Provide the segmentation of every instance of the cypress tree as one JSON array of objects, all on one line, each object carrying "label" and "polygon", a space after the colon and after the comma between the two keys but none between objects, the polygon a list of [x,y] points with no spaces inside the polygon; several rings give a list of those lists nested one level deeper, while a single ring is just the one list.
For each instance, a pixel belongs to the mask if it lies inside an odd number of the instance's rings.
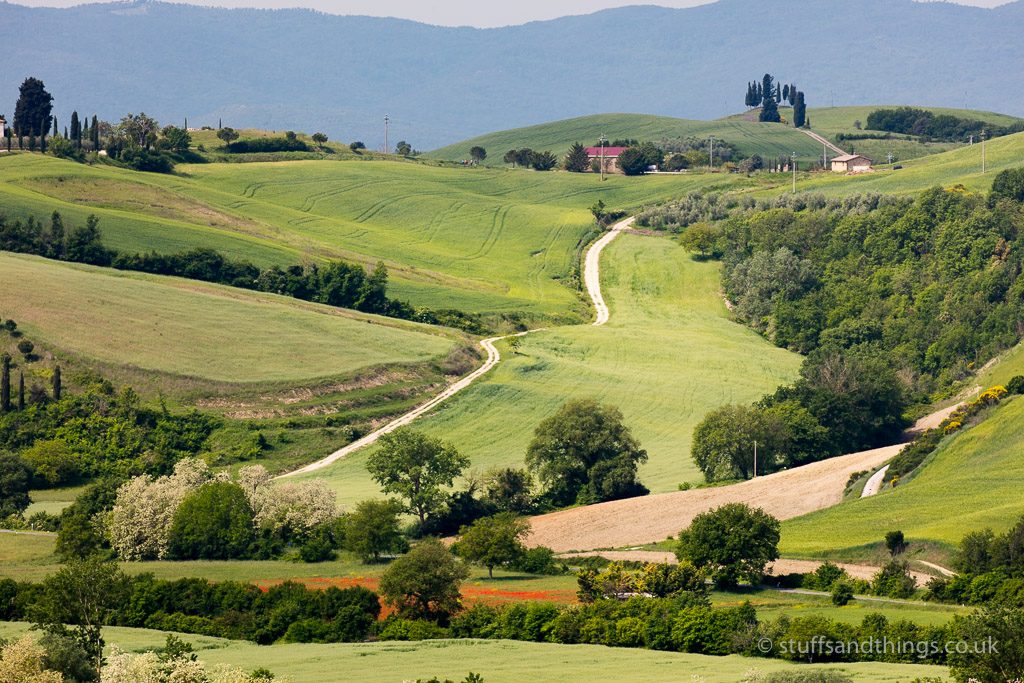
[{"label": "cypress tree", "polygon": [[796,95],[793,114],[793,125],[798,128],[803,127],[806,123],[806,106],[804,100],[804,94],[798,91]]},{"label": "cypress tree", "polygon": [[783,99],[788,100],[789,98],[789,84],[786,84],[783,88],[782,95]]},{"label": "cypress tree", "polygon": [[91,121],[90,127],[90,131],[92,136],[92,140],[95,150],[98,150],[100,145],[100,136],[97,116],[93,114]]},{"label": "cypress tree", "polygon": [[77,149],[81,147],[81,142],[82,132],[81,123],[77,111],[73,111],[71,118],[70,132],[71,138],[76,144]]},{"label": "cypress tree", "polygon": [[777,103],[782,103],[782,95],[781,86],[776,82],[775,98]]},{"label": "cypress tree", "polygon": [[11,408],[10,397],[11,399],[10,372],[11,357],[5,353],[0,359],[0,412],[9,412]]},{"label": "cypress tree", "polygon": [[24,375],[22,371],[19,371],[19,380],[18,403],[18,409],[22,412],[25,408],[25,386]]},{"label": "cypress tree", "polygon": [[61,373],[61,369],[58,364],[54,369],[52,380],[53,397],[55,401],[61,400],[62,386]]}]

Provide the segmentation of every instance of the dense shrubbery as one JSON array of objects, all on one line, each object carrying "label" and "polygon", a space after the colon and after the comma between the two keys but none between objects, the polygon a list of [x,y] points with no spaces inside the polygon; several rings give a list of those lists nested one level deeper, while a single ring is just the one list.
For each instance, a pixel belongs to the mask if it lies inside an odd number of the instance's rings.
[{"label": "dense shrubbery", "polygon": [[228,143],[225,147],[228,152],[236,154],[247,153],[258,153],[310,151],[310,147],[303,141],[298,139],[294,132],[289,131],[282,137],[273,137],[239,140]]},{"label": "dense shrubbery", "polygon": [[1024,125],[1018,123],[1008,126],[1001,126],[978,120],[968,119],[946,114],[936,114],[930,111],[911,107],[901,107],[893,109],[881,109],[873,111],[866,118],[866,129],[892,132],[945,141],[963,141],[972,135],[977,139],[984,131],[990,138],[1023,131]]},{"label": "dense shrubbery", "polygon": [[1024,518],[1020,518],[1013,527],[1004,534],[996,535],[989,529],[973,532],[964,537],[957,554],[955,566],[959,573],[955,577],[934,578],[927,584],[928,592],[925,598],[941,602],[978,605],[995,604],[1024,609]]},{"label": "dense shrubbery", "polygon": [[381,262],[369,274],[361,265],[338,261],[301,266],[259,268],[246,261],[232,261],[215,250],[203,248],[167,255],[154,252],[130,254],[103,247],[97,218],[90,216],[86,226],[67,231],[59,213],[53,212],[49,227],[31,217],[27,221],[9,220],[0,214],[0,250],[34,254],[56,259],[142,272],[183,277],[279,294],[305,300],[393,317],[455,327],[476,334],[488,331],[479,316],[455,310],[414,309],[409,303],[387,298],[388,272]]},{"label": "dense shrubbery", "polygon": [[104,476],[124,477],[146,472],[157,474],[169,473],[180,458],[199,453],[208,437],[219,424],[218,418],[194,411],[182,414],[172,414],[167,410],[142,407],[138,396],[129,388],[117,392],[108,381],[84,374],[78,381],[85,389],[79,394],[71,395],[65,392],[61,399],[30,404],[24,410],[0,414],[0,449],[23,452],[36,468],[37,484],[46,484],[52,472],[57,478],[54,483],[65,484],[69,471],[88,478]]}]

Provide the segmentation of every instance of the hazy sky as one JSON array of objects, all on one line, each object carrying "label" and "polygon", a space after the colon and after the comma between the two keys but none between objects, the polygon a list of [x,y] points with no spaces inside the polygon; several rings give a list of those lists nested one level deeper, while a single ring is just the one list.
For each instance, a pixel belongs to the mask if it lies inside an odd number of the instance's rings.
[{"label": "hazy sky", "polygon": [[[349,14],[400,17],[433,24],[454,26],[463,25],[490,27],[524,23],[528,21],[548,19],[574,14],[584,14],[607,8],[639,4],[651,4],[669,7],[689,7],[707,3],[714,0],[173,0],[185,1],[190,4],[229,7],[257,7],[264,8],[305,7],[335,14]],[[65,6],[82,4],[82,0],[13,0],[18,4],[33,6]],[[989,7],[1003,4],[1009,0],[958,0],[959,4]],[[107,0],[88,0],[102,2]]]}]

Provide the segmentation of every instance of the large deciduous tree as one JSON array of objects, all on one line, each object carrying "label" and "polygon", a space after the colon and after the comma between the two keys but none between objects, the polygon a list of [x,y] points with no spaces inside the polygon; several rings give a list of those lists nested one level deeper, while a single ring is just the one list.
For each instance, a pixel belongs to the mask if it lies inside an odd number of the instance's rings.
[{"label": "large deciduous tree", "polygon": [[428,539],[419,543],[407,554],[395,560],[382,575],[380,582],[380,591],[386,602],[398,609],[401,614],[409,617],[432,619],[444,622],[461,607],[460,585],[469,575],[469,570],[462,561],[457,558],[437,539]]},{"label": "large deciduous tree", "polygon": [[680,533],[676,555],[681,560],[689,560],[699,569],[705,569],[718,586],[724,588],[735,587],[741,579],[755,585],[762,579],[766,565],[779,558],[778,545],[780,534],[780,525],[778,520],[759,509],[755,509],[741,503],[730,503],[696,516],[689,527]]},{"label": "large deciduous tree", "polygon": [[563,405],[556,413],[539,424],[526,453],[526,464],[545,487],[545,495],[554,505],[570,505],[577,502],[586,503],[616,499],[645,494],[648,490],[636,480],[637,466],[646,461],[648,456],[623,422],[623,417],[618,408],[591,400],[574,400]]},{"label": "large deciduous tree", "polygon": [[242,558],[246,556],[254,539],[253,512],[244,492],[238,484],[221,481],[210,481],[185,497],[175,512],[170,531],[169,546],[170,554],[179,559],[215,559],[222,560]]},{"label": "large deciduous tree", "polygon": [[529,523],[513,514],[506,512],[491,517],[478,520],[468,527],[464,527],[460,532],[461,537],[455,546],[455,551],[466,560],[485,566],[493,579],[493,567],[508,565],[523,557],[527,551],[523,542],[530,530]]},{"label": "large deciduous tree", "polygon": [[446,497],[444,488],[452,485],[455,479],[469,463],[468,458],[462,455],[452,446],[440,440],[408,428],[400,428],[379,439],[380,446],[369,458],[367,464],[369,472],[385,493],[400,496],[405,502],[405,510],[416,515],[421,525],[426,522],[427,517],[439,511]]}]

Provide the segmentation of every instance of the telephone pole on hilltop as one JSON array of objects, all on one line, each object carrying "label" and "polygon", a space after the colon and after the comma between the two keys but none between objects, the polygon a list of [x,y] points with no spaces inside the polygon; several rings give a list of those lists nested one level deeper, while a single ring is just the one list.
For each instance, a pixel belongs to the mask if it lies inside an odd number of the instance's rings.
[{"label": "telephone pole on hilltop", "polygon": [[388,115],[385,115],[384,120],[384,153],[386,154],[390,153],[389,140],[389,126],[390,120]]},{"label": "telephone pole on hilltop", "polygon": [[983,130],[981,133],[981,145],[982,167],[982,173],[985,174],[987,169],[986,166],[986,149],[985,145],[986,141],[986,131]]},{"label": "telephone pole on hilltop", "polygon": [[605,156],[604,151],[607,140],[604,134],[602,134],[599,139],[600,149],[600,157],[599,162],[601,178],[602,183],[605,179]]},{"label": "telephone pole on hilltop", "polygon": [[794,195],[796,192],[796,177],[797,171],[796,162],[797,156],[795,152],[791,154],[791,162],[793,174],[792,186]]},{"label": "telephone pole on hilltop", "polygon": [[713,172],[714,166],[714,134],[709,137],[710,146],[709,159],[709,167]]}]

